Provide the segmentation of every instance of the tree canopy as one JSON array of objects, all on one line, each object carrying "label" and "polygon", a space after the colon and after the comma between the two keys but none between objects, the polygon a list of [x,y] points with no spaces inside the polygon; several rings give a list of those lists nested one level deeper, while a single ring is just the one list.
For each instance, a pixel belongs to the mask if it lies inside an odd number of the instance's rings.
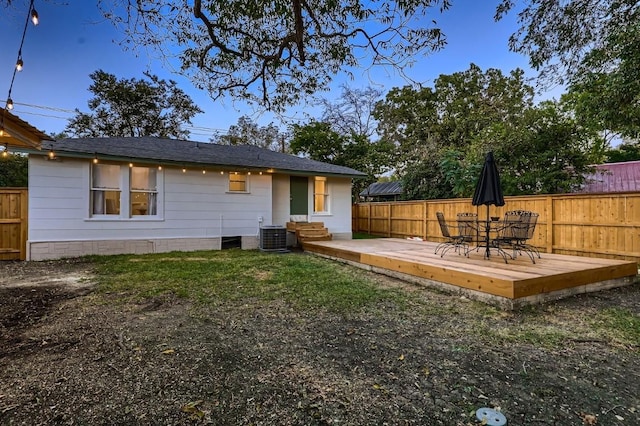
[{"label": "tree canopy", "polygon": [[93,81],[89,89],[95,96],[87,102],[92,113],[85,113],[75,110],[75,117],[71,118],[64,132],[77,137],[131,137],[152,136],[168,138],[186,139],[190,133],[183,126],[190,124],[193,117],[202,111],[185,92],[178,88],[176,82],[163,80],[149,74],[144,74],[150,81],[134,79],[119,79],[112,74],[99,70],[89,74]]},{"label": "tree canopy", "polygon": [[522,70],[514,70],[507,76],[497,69],[482,70],[472,63],[468,70],[438,77],[433,87],[392,89],[376,107],[374,114],[379,121],[378,132],[383,140],[395,144],[399,149],[397,172],[408,198],[446,198],[471,196],[486,152],[492,149],[501,168],[504,192],[509,195],[566,192],[578,186],[590,163],[602,158],[603,148],[602,138],[592,130],[580,125],[559,103],[549,102],[533,105],[533,88],[525,83]]},{"label": "tree canopy", "polygon": [[234,145],[254,145],[274,151],[286,152],[288,144],[286,133],[280,131],[274,123],[270,123],[265,126],[260,126],[248,116],[241,116],[238,120],[237,124],[230,126],[226,135],[217,135],[212,138],[212,142],[219,144]]},{"label": "tree canopy", "polygon": [[178,59],[181,74],[188,76],[197,87],[208,91],[214,99],[226,95],[254,102],[269,109],[278,110],[296,103],[302,97],[326,89],[337,73],[353,67],[391,66],[401,71],[414,62],[416,56],[426,54],[444,47],[445,39],[435,20],[435,13],[449,8],[451,0],[326,0],[311,2],[304,0],[198,0],[186,2],[140,0],[136,2],[129,0],[106,1],[100,0],[99,4],[105,16],[126,32],[125,45],[156,49],[161,56],[169,60]]},{"label": "tree canopy", "polygon": [[0,187],[28,187],[28,159],[26,155],[9,154],[8,156],[0,156]]},{"label": "tree canopy", "polygon": [[[607,51],[618,33],[637,27],[640,17],[640,9],[636,0],[529,0],[517,11],[520,28],[509,38],[509,46],[512,51],[528,55],[532,68],[540,70],[542,78],[553,84],[571,82],[576,74],[584,72],[585,66],[588,62],[587,58],[595,51]],[[521,3],[515,0],[501,0],[495,15],[496,20],[502,19],[507,13],[512,13]]]}]

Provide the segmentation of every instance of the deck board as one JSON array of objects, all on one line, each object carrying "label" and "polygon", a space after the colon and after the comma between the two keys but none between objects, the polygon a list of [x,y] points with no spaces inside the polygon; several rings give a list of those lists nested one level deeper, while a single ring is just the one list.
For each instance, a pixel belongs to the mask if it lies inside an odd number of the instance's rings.
[{"label": "deck board", "polygon": [[603,288],[632,283],[638,272],[637,262],[618,260],[542,253],[534,265],[526,254],[505,263],[502,257],[494,253],[489,259],[484,259],[484,250],[472,251],[468,257],[450,251],[442,257],[434,253],[437,243],[422,241],[387,238],[379,239],[322,241],[305,243],[303,247],[305,251],[352,262],[365,267],[370,267],[449,285],[500,298],[526,303],[525,299],[545,300],[544,295],[571,294],[587,291],[596,291],[601,283]]}]

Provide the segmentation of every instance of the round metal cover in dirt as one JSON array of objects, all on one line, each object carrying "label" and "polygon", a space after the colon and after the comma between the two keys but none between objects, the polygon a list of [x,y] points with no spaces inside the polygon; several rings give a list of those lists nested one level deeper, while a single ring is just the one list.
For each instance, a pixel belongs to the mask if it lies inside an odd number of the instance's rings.
[{"label": "round metal cover in dirt", "polygon": [[507,421],[506,417],[500,412],[490,408],[481,408],[476,411],[476,416],[479,421],[484,422],[488,426],[501,426],[506,425]]}]

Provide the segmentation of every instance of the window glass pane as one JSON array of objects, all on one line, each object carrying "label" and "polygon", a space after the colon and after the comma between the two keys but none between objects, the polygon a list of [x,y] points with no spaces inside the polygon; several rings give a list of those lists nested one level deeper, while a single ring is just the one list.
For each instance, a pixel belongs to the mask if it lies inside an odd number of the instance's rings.
[{"label": "window glass pane", "polygon": [[95,164],[92,169],[93,178],[92,179],[92,188],[116,189],[120,189],[120,166],[115,165]]},{"label": "window glass pane", "polygon": [[153,168],[141,167],[132,167],[131,170],[131,190],[149,190],[154,191],[156,190],[157,174],[157,169]]},{"label": "window glass pane", "polygon": [[92,214],[97,215],[107,214],[108,215],[120,215],[120,191],[109,191],[93,190],[91,193],[91,198]]},{"label": "window glass pane", "polygon": [[328,199],[327,183],[325,177],[316,177],[314,180],[314,212],[328,212],[328,207],[327,203]]},{"label": "window glass pane", "polygon": [[131,215],[156,215],[156,194],[148,192],[131,192]]},{"label": "window glass pane", "polygon": [[326,211],[325,208],[325,196],[320,194],[316,194],[314,198],[314,211],[317,212],[322,212]]},{"label": "window glass pane", "polygon": [[145,167],[132,167],[130,172],[131,174],[130,211],[132,216],[149,215],[153,215],[157,214],[156,198],[157,180],[157,169]]},{"label": "window glass pane", "polygon": [[229,176],[229,191],[246,192],[247,190],[247,175],[231,173]]}]

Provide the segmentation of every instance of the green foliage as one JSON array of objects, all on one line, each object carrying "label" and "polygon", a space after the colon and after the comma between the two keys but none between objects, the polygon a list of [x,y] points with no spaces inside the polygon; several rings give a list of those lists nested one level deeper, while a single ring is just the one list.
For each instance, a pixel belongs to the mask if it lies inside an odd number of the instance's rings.
[{"label": "green foliage", "polygon": [[606,153],[606,162],[611,163],[631,161],[636,161],[640,160],[640,143],[629,143],[623,143],[617,146],[616,148],[608,150]]},{"label": "green foliage", "polygon": [[0,155],[0,187],[28,187],[28,159],[26,156],[15,154],[10,154],[6,157]]},{"label": "green foliage", "polygon": [[[569,96],[578,119],[586,126],[605,132],[612,132],[637,139],[640,134],[640,105],[637,100],[640,96],[640,32],[640,8],[635,0],[569,0],[560,2],[556,0],[536,0],[530,2],[518,12],[520,27],[511,37],[509,43],[511,50],[528,55],[532,67],[540,71],[541,81],[550,84],[569,83]],[[503,0],[497,10],[496,20],[517,6],[515,0]]]},{"label": "green foliage", "polygon": [[344,146],[347,142],[345,137],[332,130],[330,124],[316,121],[313,121],[305,125],[294,125],[292,128],[292,138],[290,148],[293,154],[302,154],[312,159],[330,163],[334,163],[340,159]]},{"label": "green foliage", "polygon": [[374,113],[379,122],[378,130],[382,140],[398,145],[397,171],[402,180],[407,199],[432,198],[448,198],[456,196],[471,196],[486,152],[505,142],[505,126],[517,127],[525,111],[533,109],[533,88],[525,84],[523,70],[515,70],[505,76],[500,70],[490,69],[485,72],[472,63],[467,71],[441,76],[434,82],[434,88],[427,87],[418,89],[408,87],[390,90],[385,99],[377,104]]},{"label": "green foliage", "polygon": [[170,293],[204,304],[215,305],[244,300],[282,300],[302,309],[324,309],[345,314],[389,299],[402,300],[398,293],[378,288],[349,268],[318,258],[294,254],[277,254],[235,249],[221,251],[181,252],[147,255],[124,255],[94,258],[98,265],[97,272],[101,291],[120,294],[126,298],[140,299]]},{"label": "green foliage", "polygon": [[195,115],[202,112],[182,90],[178,88],[175,81],[165,81],[149,74],[145,74],[151,81],[133,79],[127,80],[118,80],[114,75],[98,70],[90,75],[93,81],[89,89],[95,96],[89,100],[88,105],[92,113],[83,113],[76,109],[76,116],[70,119],[65,131],[76,137],[132,137],[153,136],[167,138],[186,139],[190,133],[182,127],[189,124]]},{"label": "green foliage", "polygon": [[573,101],[577,116],[597,129],[603,131],[610,130],[623,136],[638,139],[640,135],[640,104],[638,100],[640,96],[640,51],[638,47],[640,43],[640,27],[637,25],[629,28],[622,28],[611,34],[605,40],[605,45],[600,48],[594,49],[586,56],[578,72],[574,75],[569,90],[570,97]]},{"label": "green foliage", "polygon": [[212,138],[212,142],[219,144],[232,145],[252,145],[271,150],[273,151],[286,152],[288,144],[286,140],[287,136],[283,133],[272,123],[265,126],[260,126],[247,116],[241,116],[238,120],[237,124],[230,126],[226,135],[217,135]]},{"label": "green foliage", "polygon": [[454,198],[452,187],[440,166],[439,159],[434,157],[427,157],[420,161],[410,164],[406,167],[401,179],[404,197],[409,200]]},{"label": "green foliage", "polygon": [[329,84],[341,71],[378,65],[391,66],[401,70],[410,65],[415,57],[441,49],[446,43],[444,36],[433,19],[435,14],[449,8],[449,0],[367,1],[340,0],[316,2],[281,0],[272,1],[220,0],[199,1],[195,3],[141,0],[132,8],[127,0],[99,3],[105,16],[119,28],[125,28],[126,35],[123,43],[158,51],[165,58],[179,58],[181,74],[191,79],[196,87],[206,90],[214,99],[226,95],[256,103],[268,109],[279,110],[298,103],[304,97],[328,88]]},{"label": "green foliage", "polygon": [[440,163],[440,167],[446,180],[451,187],[455,197],[472,197],[474,192],[477,181],[483,166],[483,159],[479,158],[474,159],[472,155],[465,158],[464,153],[451,148],[445,150],[442,155],[442,159]]},{"label": "green foliage", "polygon": [[[541,72],[540,77],[549,83],[564,83],[572,81],[575,75],[584,72],[585,59],[596,51],[609,50],[610,41],[621,31],[636,28],[640,18],[640,11],[635,0],[534,0],[529,2],[517,12],[520,28],[510,37],[509,44],[511,50],[529,56],[530,65]],[[512,12],[518,3],[514,0],[502,0],[496,11],[496,20],[500,19],[506,14]]]},{"label": "green foliage", "polygon": [[601,142],[593,132],[580,126],[575,120],[561,110],[558,104],[550,101],[541,104],[524,112],[519,122],[514,125],[495,125],[485,137],[494,140],[496,158],[500,169],[504,195],[563,193],[575,191],[584,181],[584,174],[591,171],[592,157],[591,153],[593,145],[599,146]]}]

